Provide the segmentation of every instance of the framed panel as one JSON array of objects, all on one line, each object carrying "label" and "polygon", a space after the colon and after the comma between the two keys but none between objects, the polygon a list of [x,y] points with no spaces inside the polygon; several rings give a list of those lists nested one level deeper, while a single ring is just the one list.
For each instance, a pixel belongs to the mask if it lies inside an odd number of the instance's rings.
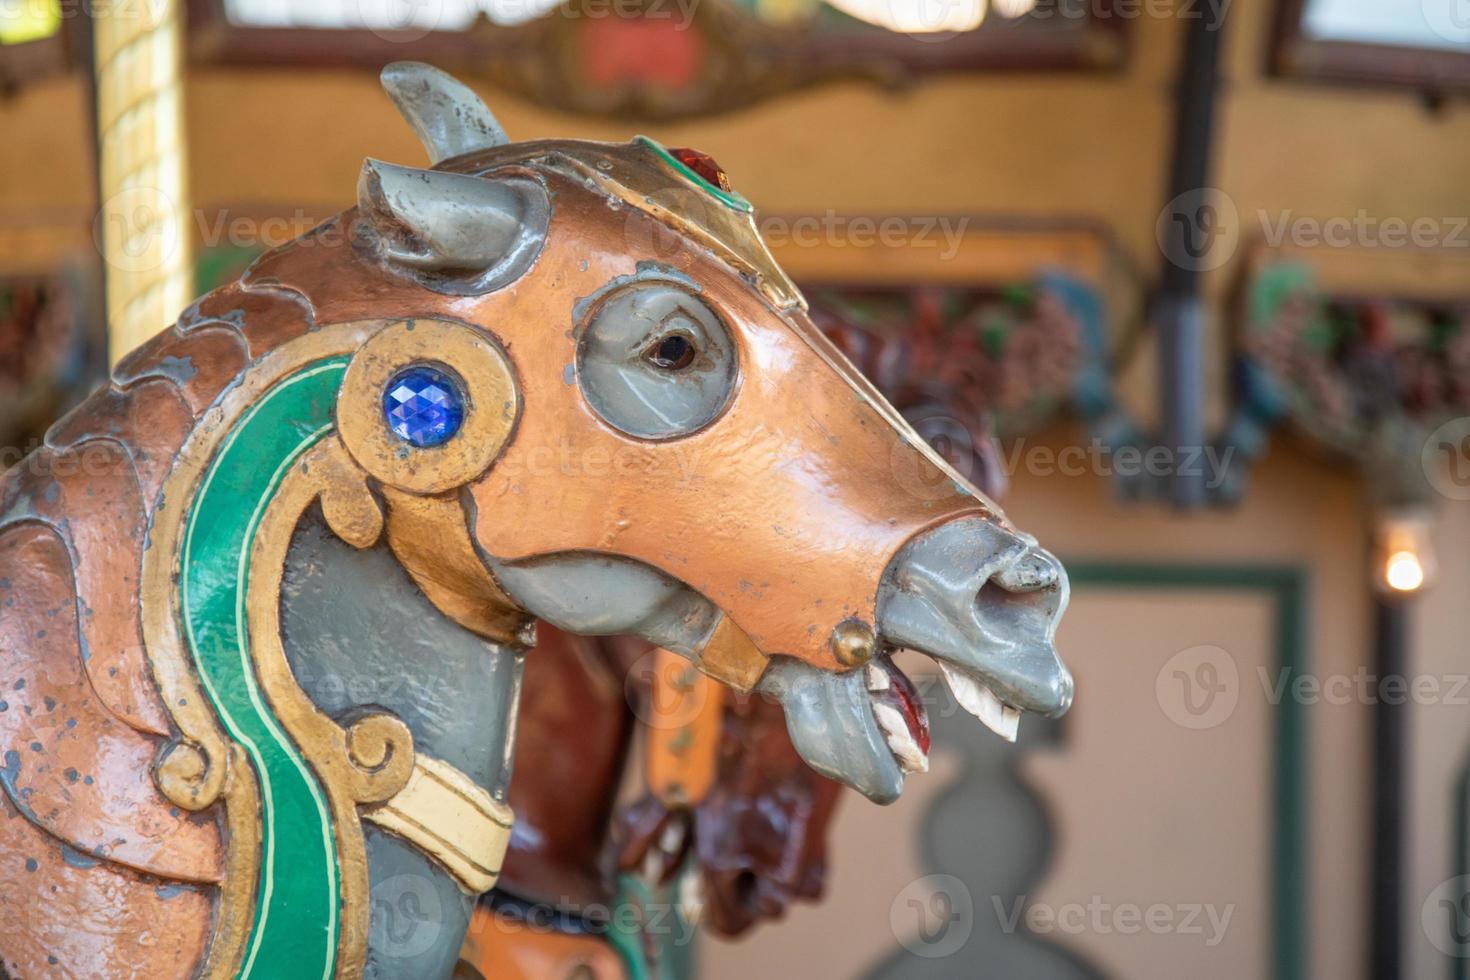
[{"label": "framed panel", "polygon": [[[1271,905],[1270,974],[1271,980],[1306,980],[1310,973],[1309,814],[1310,753],[1307,705],[1299,698],[1287,696],[1275,704],[1271,739],[1272,819],[1270,830]],[[1307,576],[1298,568],[1269,565],[1213,565],[1065,561],[1075,590],[1120,589],[1173,593],[1186,592],[1254,594],[1270,601],[1276,681],[1284,690],[1309,673],[1307,630]]]},{"label": "framed panel", "polygon": [[1470,91],[1470,19],[1465,18],[1456,0],[1280,0],[1270,65],[1276,74],[1324,83],[1377,85],[1415,88],[1433,93]]}]

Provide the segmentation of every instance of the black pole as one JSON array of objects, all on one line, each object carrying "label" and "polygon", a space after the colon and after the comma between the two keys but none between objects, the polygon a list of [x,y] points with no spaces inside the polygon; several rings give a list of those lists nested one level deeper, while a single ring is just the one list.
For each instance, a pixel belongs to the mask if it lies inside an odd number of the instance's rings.
[{"label": "black pole", "polygon": [[[1402,973],[1403,928],[1403,879],[1405,768],[1407,763],[1409,598],[1380,597],[1375,600],[1374,636],[1378,695],[1373,704],[1373,756],[1374,772],[1371,867],[1370,980],[1400,980]],[[1393,697],[1384,697],[1385,686],[1392,677],[1394,687],[1388,687]]]},{"label": "black pole", "polygon": [[1196,466],[1181,470],[1177,464],[1194,458],[1205,442],[1203,371],[1203,315],[1198,258],[1219,230],[1203,196],[1209,177],[1218,86],[1218,63],[1225,8],[1216,19],[1200,15],[1186,19],[1184,52],[1177,83],[1172,158],[1162,231],[1163,259],[1153,320],[1159,339],[1159,373],[1162,440],[1175,462],[1168,479],[1167,498],[1178,507],[1189,508],[1205,504],[1204,470]]}]

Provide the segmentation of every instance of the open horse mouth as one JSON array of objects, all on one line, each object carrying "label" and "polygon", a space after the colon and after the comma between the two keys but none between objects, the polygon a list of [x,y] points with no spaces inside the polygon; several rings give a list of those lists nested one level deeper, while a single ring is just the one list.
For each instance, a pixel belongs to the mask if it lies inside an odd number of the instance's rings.
[{"label": "open horse mouth", "polygon": [[[917,686],[893,661],[890,653],[883,653],[866,666],[867,689],[871,697],[873,713],[889,747],[904,773],[927,772],[932,739],[927,707]],[[1006,741],[1013,742],[1017,739],[1022,711],[999,698],[978,673],[940,660],[941,671],[951,693],[961,707]]]},{"label": "open horse mouth", "polygon": [[1014,742],[1023,711],[1056,717],[1071,707],[1073,678],[1055,653],[1055,629],[1068,600],[1068,582],[1060,563],[1028,536],[981,518],[964,518],[935,527],[911,541],[893,558],[880,586],[877,629],[880,650],[862,670],[841,674],[824,673],[785,657],[768,671],[760,688],[782,700],[794,746],[814,769],[854,787],[876,802],[890,802],[901,793],[906,774],[927,770],[930,736],[926,707],[915,684],[892,662],[892,651],[909,648],[936,661],[956,703],[1001,737]]}]

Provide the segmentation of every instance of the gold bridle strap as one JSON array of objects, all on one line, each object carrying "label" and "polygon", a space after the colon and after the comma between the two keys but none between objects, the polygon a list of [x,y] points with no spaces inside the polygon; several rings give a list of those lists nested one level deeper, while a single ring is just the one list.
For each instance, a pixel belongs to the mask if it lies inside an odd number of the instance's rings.
[{"label": "gold bridle strap", "polygon": [[706,674],[744,694],[752,692],[770,662],[745,632],[727,615],[722,615],[704,648],[699,653],[696,663]]},{"label": "gold bridle strap", "polygon": [[418,753],[411,776],[404,788],[387,802],[364,812],[365,818],[411,842],[444,866],[468,895],[480,895],[494,887],[509,845],[514,816],[509,806],[491,796],[462,773],[445,762]]}]

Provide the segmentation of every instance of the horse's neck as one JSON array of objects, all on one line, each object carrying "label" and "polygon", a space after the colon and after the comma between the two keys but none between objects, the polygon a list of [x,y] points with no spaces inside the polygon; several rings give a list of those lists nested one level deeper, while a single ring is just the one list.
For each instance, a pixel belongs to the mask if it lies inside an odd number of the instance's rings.
[{"label": "horse's neck", "polygon": [[527,659],[518,725],[517,774],[510,798],[517,822],[500,888],[523,899],[575,909],[608,904],[615,898],[606,868],[614,809],[628,764],[635,722],[626,691],[627,663],[613,651],[613,641],[571,635],[542,626],[536,650]]},{"label": "horse's neck", "polygon": [[[445,618],[421,594],[384,544],[360,551],[336,539],[316,513],[309,513],[293,539],[282,589],[282,626],[287,654],[297,681],[320,709],[338,719],[366,706],[385,708],[403,720],[413,732],[416,751],[448,763],[503,802],[509,784],[522,657],[488,643]],[[364,825],[373,901],[367,976],[377,978],[448,976],[456,961],[472,904],[450,877],[412,844],[369,825]]]}]

